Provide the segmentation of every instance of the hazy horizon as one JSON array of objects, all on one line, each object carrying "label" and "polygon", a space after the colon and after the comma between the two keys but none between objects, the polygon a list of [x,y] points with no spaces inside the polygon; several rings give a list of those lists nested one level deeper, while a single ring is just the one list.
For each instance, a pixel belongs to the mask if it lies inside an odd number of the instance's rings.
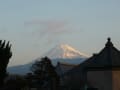
[{"label": "hazy horizon", "polygon": [[14,65],[26,63],[31,61],[39,57],[48,51],[59,43],[64,43],[70,45],[74,47],[80,51],[89,55],[91,55],[100,51],[104,46],[107,40],[107,37],[111,37],[111,39],[113,43],[116,48],[120,49],[120,34],[119,36],[120,30],[120,13],[119,8],[120,10],[119,0],[65,0],[58,0],[60,1],[52,0],[18,0],[1,0],[0,3],[0,39],[4,40],[4,39],[9,41],[12,45],[12,49],[13,55],[11,61],[9,65]]}]

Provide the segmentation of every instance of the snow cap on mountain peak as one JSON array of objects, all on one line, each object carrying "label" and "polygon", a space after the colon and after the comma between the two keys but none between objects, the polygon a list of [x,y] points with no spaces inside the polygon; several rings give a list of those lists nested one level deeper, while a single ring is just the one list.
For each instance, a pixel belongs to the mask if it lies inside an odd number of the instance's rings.
[{"label": "snow cap on mountain peak", "polygon": [[87,58],[88,56],[80,52],[69,45],[67,44],[62,44],[58,45],[52,49],[47,53],[46,52],[46,56],[50,57],[52,59],[60,58],[64,59],[69,58]]}]

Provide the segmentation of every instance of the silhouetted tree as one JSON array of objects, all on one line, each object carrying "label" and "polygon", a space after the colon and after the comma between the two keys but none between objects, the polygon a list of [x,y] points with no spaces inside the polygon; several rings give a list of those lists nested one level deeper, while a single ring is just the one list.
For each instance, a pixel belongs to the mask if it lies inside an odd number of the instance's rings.
[{"label": "silhouetted tree", "polygon": [[40,87],[45,86],[43,87],[48,87],[52,90],[59,90],[55,88],[58,88],[59,82],[59,77],[56,72],[55,69],[52,64],[50,59],[47,57],[43,57],[45,58],[41,58],[41,60],[36,62],[34,65],[33,63],[32,70],[34,74],[38,79],[37,79],[39,84],[42,86]]},{"label": "silhouetted tree", "polygon": [[4,87],[5,90],[22,90],[23,89],[24,90],[25,87],[26,89],[27,85],[27,81],[23,76],[17,75],[10,75],[10,76],[6,78],[5,82]]},{"label": "silhouetted tree", "polygon": [[12,55],[11,48],[11,43],[10,45],[8,41],[6,45],[6,41],[4,40],[5,41],[0,40],[0,87],[4,86],[3,85],[4,78],[6,77],[7,73],[6,71],[8,63],[9,63],[9,59],[10,59]]}]

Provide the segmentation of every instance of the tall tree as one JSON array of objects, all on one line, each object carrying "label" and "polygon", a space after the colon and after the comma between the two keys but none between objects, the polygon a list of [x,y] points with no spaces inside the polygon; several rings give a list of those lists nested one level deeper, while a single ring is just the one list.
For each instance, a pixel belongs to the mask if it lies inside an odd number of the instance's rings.
[{"label": "tall tree", "polygon": [[59,77],[56,72],[54,67],[51,62],[51,60],[47,57],[43,57],[45,58],[41,58],[41,60],[36,62],[34,65],[33,63],[32,70],[35,76],[39,78],[38,80],[42,87],[43,86],[48,87],[52,90],[59,90],[55,88],[58,88],[59,82]]},{"label": "tall tree", "polygon": [[9,58],[10,59],[12,55],[11,48],[11,43],[10,45],[8,40],[7,44],[5,40],[4,41],[0,40],[0,87],[4,86],[3,85],[4,78],[6,77],[7,73],[6,68],[7,70],[7,66],[9,62]]}]

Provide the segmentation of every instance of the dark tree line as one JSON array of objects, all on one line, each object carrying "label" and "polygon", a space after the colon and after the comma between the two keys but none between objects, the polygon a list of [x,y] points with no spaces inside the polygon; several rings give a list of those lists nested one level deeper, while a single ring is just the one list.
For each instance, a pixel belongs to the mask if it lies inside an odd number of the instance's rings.
[{"label": "dark tree line", "polygon": [[4,41],[0,40],[0,89],[3,85],[4,78],[7,76],[7,71],[6,71],[8,63],[9,63],[9,59],[10,59],[12,55],[11,48],[11,43],[10,45],[8,41],[7,44],[5,40]]},{"label": "dark tree line", "polygon": [[36,78],[39,88],[42,88],[40,89],[45,88],[49,88],[51,90],[58,90],[59,86],[59,77],[56,72],[55,69],[55,68],[52,64],[50,59],[48,57],[44,57],[43,59],[42,57],[40,61],[36,61],[34,65],[33,63],[32,69],[33,73]]},{"label": "dark tree line", "polygon": [[26,78],[27,77],[22,78],[24,77],[14,76],[16,79],[17,80],[13,79],[10,79],[6,82],[4,83],[6,77],[7,79],[7,76],[9,76],[7,72],[7,68],[9,61],[12,56],[11,47],[11,43],[10,45],[9,40],[7,43],[4,39],[4,41],[0,40],[0,90],[10,90],[8,89],[15,90],[21,90],[21,88],[23,88],[27,86],[30,87],[33,85],[33,87],[37,88],[41,90],[45,90],[45,88],[48,88],[50,90],[58,90],[59,84],[59,75],[58,77],[56,70],[55,72],[55,67],[52,65],[51,60],[47,57],[41,58],[41,60],[37,61],[33,64],[31,69],[32,71],[32,78],[31,76]]}]

